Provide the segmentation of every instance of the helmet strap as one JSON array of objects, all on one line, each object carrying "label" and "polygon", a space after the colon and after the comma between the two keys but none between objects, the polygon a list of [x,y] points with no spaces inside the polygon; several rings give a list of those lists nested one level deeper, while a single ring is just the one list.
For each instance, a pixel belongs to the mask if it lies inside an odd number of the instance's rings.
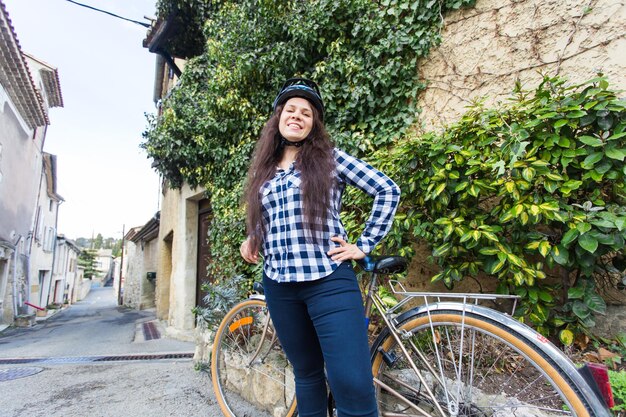
[{"label": "helmet strap", "polygon": [[281,141],[282,145],[287,146],[301,147],[306,141],[307,139],[297,142],[293,142],[288,140],[281,135]]}]

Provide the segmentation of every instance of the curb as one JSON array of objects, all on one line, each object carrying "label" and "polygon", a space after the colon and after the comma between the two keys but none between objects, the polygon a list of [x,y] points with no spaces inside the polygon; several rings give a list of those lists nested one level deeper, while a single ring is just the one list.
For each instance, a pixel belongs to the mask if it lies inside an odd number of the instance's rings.
[{"label": "curb", "polygon": [[38,323],[44,321],[45,321],[64,311],[69,308],[70,308],[70,305],[56,309],[48,309],[47,311],[47,315],[43,317],[35,317],[35,322]]}]

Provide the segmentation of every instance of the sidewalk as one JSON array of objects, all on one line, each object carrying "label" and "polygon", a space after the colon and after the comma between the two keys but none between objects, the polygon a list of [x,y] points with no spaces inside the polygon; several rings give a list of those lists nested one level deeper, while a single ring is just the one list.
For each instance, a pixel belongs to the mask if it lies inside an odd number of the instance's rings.
[{"label": "sidewalk", "polygon": [[[35,315],[35,320],[34,325],[39,324],[37,323],[43,322],[67,309],[71,307],[71,305],[67,305],[62,307],[58,309],[48,309],[45,316],[39,316]],[[0,336],[6,330],[14,326],[6,324],[0,323]]]},{"label": "sidewalk", "polygon": [[36,323],[37,323],[48,320],[50,318],[70,308],[72,306],[70,305],[64,305],[63,307],[56,309],[48,309],[47,312],[46,316],[36,316],[35,319]]}]

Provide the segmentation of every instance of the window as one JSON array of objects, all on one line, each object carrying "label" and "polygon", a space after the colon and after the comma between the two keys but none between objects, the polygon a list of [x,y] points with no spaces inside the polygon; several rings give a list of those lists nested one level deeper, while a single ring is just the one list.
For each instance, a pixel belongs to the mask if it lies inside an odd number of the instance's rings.
[{"label": "window", "polygon": [[51,199],[49,199],[49,211],[52,212],[53,210],[54,205],[54,201]]},{"label": "window", "polygon": [[37,211],[35,223],[35,230],[34,234],[35,238],[36,241],[40,242],[42,241],[43,229],[43,218],[41,214],[41,206],[37,207]]},{"label": "window", "polygon": [[56,239],[56,232],[54,228],[52,227],[46,227],[43,243],[43,250],[48,252],[52,252],[54,249],[54,247]]}]

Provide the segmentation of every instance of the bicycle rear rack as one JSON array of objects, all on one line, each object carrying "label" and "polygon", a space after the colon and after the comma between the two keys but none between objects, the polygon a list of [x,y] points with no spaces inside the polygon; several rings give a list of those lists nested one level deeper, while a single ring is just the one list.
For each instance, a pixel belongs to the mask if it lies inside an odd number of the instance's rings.
[{"label": "bicycle rear rack", "polygon": [[520,297],[516,295],[496,294],[472,293],[435,292],[420,292],[408,291],[400,281],[396,280],[388,280],[392,293],[403,298],[398,303],[398,304],[388,309],[386,313],[392,314],[400,310],[413,299],[423,299],[424,306],[449,299],[453,300],[465,305],[470,304],[479,305],[480,301],[512,300],[513,304],[510,315],[513,315],[517,305],[517,301]]}]

